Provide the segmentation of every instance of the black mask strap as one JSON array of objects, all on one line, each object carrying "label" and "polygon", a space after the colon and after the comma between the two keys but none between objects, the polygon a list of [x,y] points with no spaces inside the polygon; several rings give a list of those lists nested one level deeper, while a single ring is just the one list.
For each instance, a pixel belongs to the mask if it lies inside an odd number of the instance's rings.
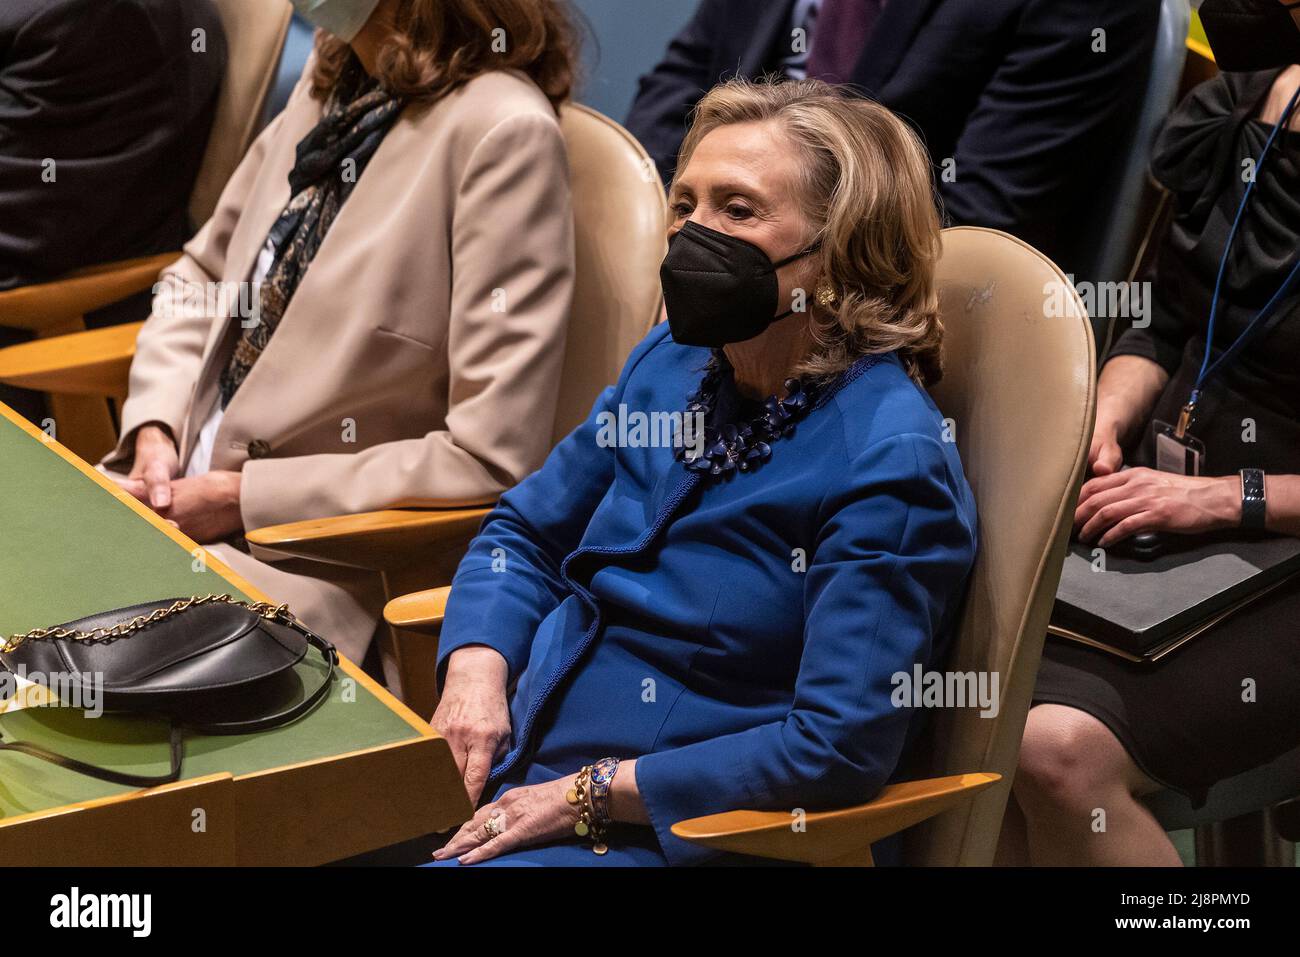
[{"label": "black mask strap", "polygon": [[[773,273],[785,266],[808,256],[820,250],[823,242],[819,239],[803,250],[772,264]],[[780,321],[794,314],[795,310],[792,308],[778,315],[771,321],[774,323]]]},{"label": "black mask strap", "polygon": [[819,239],[812,244],[801,251],[772,264],[772,269],[774,272],[785,266],[808,256],[818,251],[822,245],[822,241]]}]

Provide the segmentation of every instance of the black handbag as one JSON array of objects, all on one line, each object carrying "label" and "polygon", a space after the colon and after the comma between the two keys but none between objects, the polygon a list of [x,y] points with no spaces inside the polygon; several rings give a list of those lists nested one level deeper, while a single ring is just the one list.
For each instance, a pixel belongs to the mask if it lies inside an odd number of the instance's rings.
[{"label": "black handbag", "polygon": [[[213,735],[246,734],[283,726],[306,715],[323,701],[332,685],[338,657],[333,645],[304,627],[285,606],[245,602],[226,595],[206,595],[141,604],[10,637],[0,649],[0,662],[10,673],[59,677],[60,688],[97,697],[105,712],[159,716],[170,722],[171,771],[166,775],[148,776],[118,772],[61,755],[29,742],[2,742],[0,750],[20,752],[99,779],[131,786],[147,787],[177,781],[182,771],[184,730]],[[293,667],[304,659],[310,646],[319,650],[329,667],[321,685],[290,706],[284,703],[301,689]]]}]

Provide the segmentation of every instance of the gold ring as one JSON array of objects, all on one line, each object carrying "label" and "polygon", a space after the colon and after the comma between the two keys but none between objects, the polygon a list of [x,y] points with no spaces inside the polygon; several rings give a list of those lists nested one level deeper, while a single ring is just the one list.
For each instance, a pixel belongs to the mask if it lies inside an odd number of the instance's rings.
[{"label": "gold ring", "polygon": [[483,829],[486,840],[491,840],[499,836],[502,830],[498,815],[492,815],[483,823]]}]

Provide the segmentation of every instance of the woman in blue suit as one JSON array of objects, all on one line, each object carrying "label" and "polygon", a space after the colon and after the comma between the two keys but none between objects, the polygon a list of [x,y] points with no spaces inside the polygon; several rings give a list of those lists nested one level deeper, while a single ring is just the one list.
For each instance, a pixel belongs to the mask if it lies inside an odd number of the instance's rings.
[{"label": "woman in blue suit", "polygon": [[438,661],[442,697],[432,723],[450,742],[478,811],[438,853],[438,861],[561,864],[694,864],[719,858],[670,834],[675,821],[730,809],[806,809],[867,801],[889,780],[918,724],[894,690],[898,674],[942,663],[975,550],[975,508],[956,450],[924,386],[940,376],[941,329],[933,276],[940,240],[928,157],[912,132],[888,110],[814,82],[720,85],[702,101],[671,188],[675,218],[662,274],[668,319],[641,343],[585,423],[556,448],[540,471],[502,497],[453,579]]}]

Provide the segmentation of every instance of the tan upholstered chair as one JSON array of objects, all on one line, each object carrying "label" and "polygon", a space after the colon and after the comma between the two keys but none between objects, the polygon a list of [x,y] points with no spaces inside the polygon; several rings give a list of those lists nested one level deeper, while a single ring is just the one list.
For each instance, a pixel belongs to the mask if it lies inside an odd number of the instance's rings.
[{"label": "tan upholstered chair", "polygon": [[1003,781],[968,804],[936,819],[907,836],[907,861],[935,865],[991,865],[1073,519],[1074,506],[1084,475],[1095,410],[1094,347],[1086,310],[1060,269],[1030,246],[998,231],[963,227],[946,230],[939,276],[946,345],[946,375],[933,394],[942,411],[956,422],[958,447],[979,508],[980,549],[949,670],[997,672],[1000,676],[1001,706],[996,718],[980,718],[976,710],[951,710],[935,713],[930,740],[914,769],[917,774],[945,774],[974,769],[1000,774]]},{"label": "tan upholstered chair", "polygon": [[[585,419],[599,391],[615,380],[631,348],[651,330],[662,305],[657,270],[666,250],[666,198],[652,162],[634,138],[613,121],[584,106],[568,104],[560,112],[572,175],[576,255],[575,293],[553,437],[556,441]],[[284,554],[381,572],[390,598],[418,589],[446,584],[488,508],[459,509],[395,509],[292,523],[247,532],[250,543]],[[124,396],[139,323],[0,350],[0,381],[15,381],[31,387],[108,396]],[[430,716],[436,701],[429,638],[422,634],[392,633],[386,651],[401,689],[394,688],[417,713]]]},{"label": "tan upholstered chair", "polygon": [[[954,432],[979,509],[980,546],[953,653],[947,665],[950,670],[997,672],[1000,677],[1000,710],[995,718],[980,718],[978,708],[942,710],[931,715],[930,733],[906,767],[905,782],[888,787],[873,801],[859,806],[809,814],[805,833],[792,830],[790,812],[735,811],[681,822],[673,827],[678,837],[723,850],[817,864],[870,864],[869,843],[931,818],[908,836],[907,862],[940,865],[991,864],[1083,473],[1094,413],[1094,350],[1087,312],[1059,269],[1030,246],[995,230],[962,227],[946,230],[938,276],[945,333],[945,376],[933,394]],[[399,598],[385,609],[390,623],[437,633],[449,588]],[[1063,314],[1047,315],[1049,302]]]},{"label": "tan upholstered chair", "polygon": [[286,0],[215,0],[222,20],[230,54],[213,124],[213,129],[189,204],[190,221],[198,227],[213,215],[222,191],[260,130],[267,97],[276,77],[276,71],[292,16],[292,5]]},{"label": "tan upholstered chair", "polygon": [[[229,54],[209,139],[188,207],[191,223],[198,227],[211,216],[219,195],[256,134],[292,14],[288,0],[215,0],[227,39]],[[104,398],[123,399],[125,391],[125,370],[120,359],[122,343],[133,343],[139,323],[87,333],[90,338],[39,342],[0,352],[0,382],[51,393],[51,406],[62,443],[92,462],[110,450],[114,443],[113,423]],[[91,267],[51,282],[27,286],[0,293],[0,325],[32,331],[43,341],[85,330],[84,315],[150,288],[163,268],[180,257],[179,251]]]},{"label": "tan upholstered chair", "polygon": [[553,438],[557,442],[586,419],[599,392],[615,381],[633,347],[646,336],[659,317],[662,301],[658,270],[666,251],[667,203],[655,165],[638,142],[618,124],[586,106],[565,105],[561,118],[571,170],[574,209],[577,274],[574,304],[568,332],[562,384]]}]

